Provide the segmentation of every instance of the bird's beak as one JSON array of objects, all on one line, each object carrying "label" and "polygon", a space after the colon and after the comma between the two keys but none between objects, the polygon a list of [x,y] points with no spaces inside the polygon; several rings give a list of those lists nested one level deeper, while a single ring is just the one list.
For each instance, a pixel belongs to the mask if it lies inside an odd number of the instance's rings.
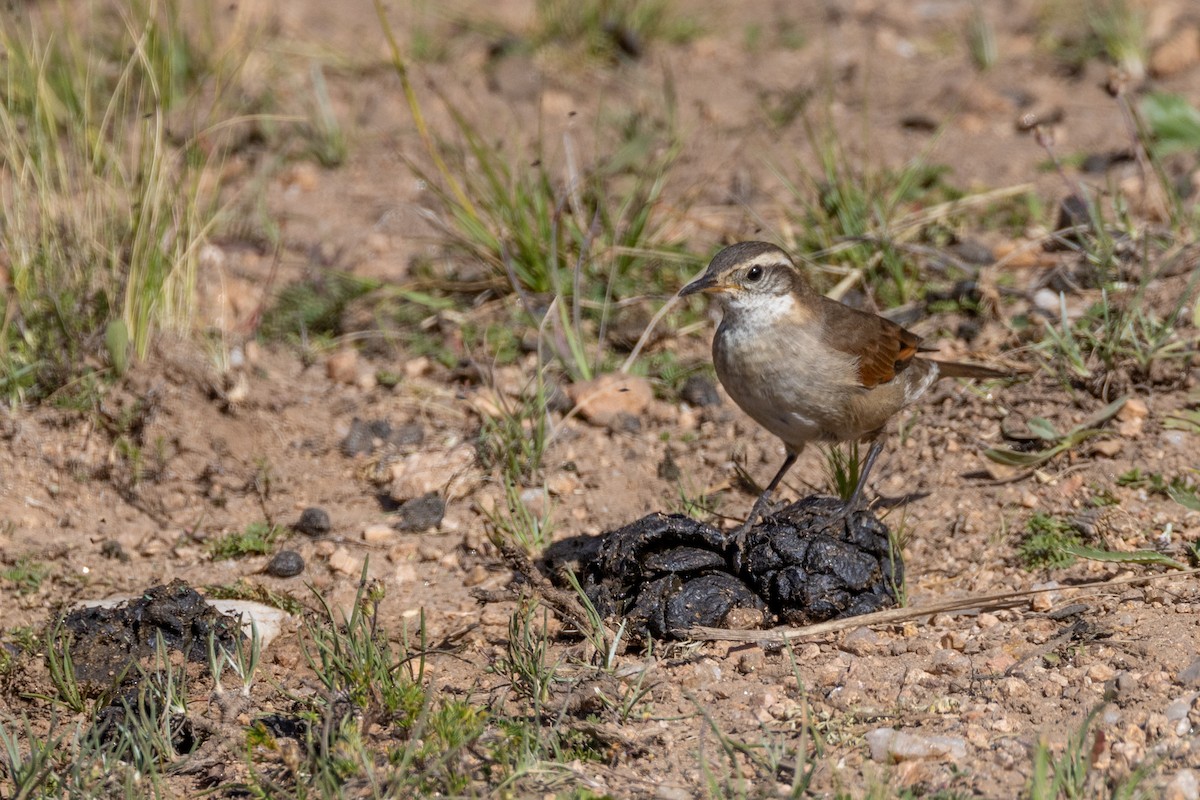
[{"label": "bird's beak", "polygon": [[706,293],[717,293],[725,291],[726,287],[718,282],[715,276],[709,273],[706,273],[699,278],[684,286],[678,294],[682,297],[701,292]]}]

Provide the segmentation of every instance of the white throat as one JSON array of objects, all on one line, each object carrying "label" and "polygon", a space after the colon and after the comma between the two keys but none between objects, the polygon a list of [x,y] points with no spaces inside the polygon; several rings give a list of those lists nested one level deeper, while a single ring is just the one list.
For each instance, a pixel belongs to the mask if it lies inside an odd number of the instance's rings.
[{"label": "white throat", "polygon": [[744,292],[728,298],[725,312],[728,316],[741,318],[741,324],[752,324],[756,327],[765,327],[773,325],[779,319],[791,313],[795,305],[795,298],[791,293],[775,294],[749,293]]}]

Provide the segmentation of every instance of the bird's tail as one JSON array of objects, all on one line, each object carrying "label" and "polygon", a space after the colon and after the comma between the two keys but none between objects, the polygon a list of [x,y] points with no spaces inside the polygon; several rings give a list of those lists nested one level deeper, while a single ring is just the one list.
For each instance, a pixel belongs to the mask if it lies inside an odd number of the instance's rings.
[{"label": "bird's tail", "polygon": [[938,366],[939,377],[996,379],[1001,378],[1012,378],[1017,377],[1014,372],[973,364],[932,360]]}]

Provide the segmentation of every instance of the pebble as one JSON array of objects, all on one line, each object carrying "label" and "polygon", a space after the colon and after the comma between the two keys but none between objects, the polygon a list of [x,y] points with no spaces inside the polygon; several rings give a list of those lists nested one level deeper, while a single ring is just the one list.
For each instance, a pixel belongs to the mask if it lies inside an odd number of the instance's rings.
[{"label": "pebble", "polygon": [[1192,688],[1200,688],[1200,659],[1195,659],[1186,667],[1180,671],[1176,679],[1177,683],[1185,687]]},{"label": "pebble", "polygon": [[939,649],[934,654],[930,671],[937,675],[952,675],[965,674],[971,670],[971,662],[968,657],[953,649]]},{"label": "pebble", "polygon": [[362,540],[370,544],[382,544],[387,542],[395,535],[395,529],[389,525],[380,523],[376,523],[367,526],[362,533]]},{"label": "pebble", "polygon": [[865,735],[873,761],[885,763],[897,763],[914,760],[934,758],[948,758],[955,761],[961,761],[967,757],[967,742],[960,737],[942,736],[926,736],[896,730],[892,728],[876,728]]},{"label": "pebble", "polygon": [[1058,293],[1046,288],[1042,288],[1035,292],[1033,299],[1034,305],[1039,309],[1049,314],[1056,314],[1060,312],[1060,302]]},{"label": "pebble", "polygon": [[1126,438],[1135,438],[1139,436],[1144,428],[1144,424],[1149,412],[1148,407],[1145,401],[1136,397],[1130,397],[1116,415],[1117,424],[1116,429],[1120,435]]},{"label": "pebble", "polygon": [[1170,446],[1176,448],[1182,448],[1189,445],[1187,433],[1177,430],[1169,430],[1163,432],[1162,438],[1165,443]]},{"label": "pebble", "polygon": [[117,560],[123,563],[127,563],[131,560],[129,555],[119,541],[114,539],[110,539],[103,542],[100,549],[100,553],[103,557]]},{"label": "pebble", "polygon": [[404,363],[403,369],[405,376],[410,379],[420,377],[430,372],[432,368],[432,362],[427,356],[419,356]]},{"label": "pebble", "polygon": [[305,565],[303,557],[294,550],[281,550],[270,560],[265,569],[268,575],[281,578],[289,578],[297,576],[304,571]]},{"label": "pebble", "polygon": [[349,348],[344,348],[327,357],[326,366],[327,377],[334,382],[346,384],[352,384],[356,382],[358,377],[358,354],[356,350]]},{"label": "pebble", "polygon": [[338,547],[329,557],[328,562],[331,569],[335,572],[351,576],[356,576],[361,574],[362,565],[360,561],[349,553],[348,549],[344,547]]},{"label": "pebble", "polygon": [[[1036,612],[1046,612],[1052,609],[1058,598],[1057,592],[1047,591],[1033,596],[1030,601],[1030,609]],[[1055,589],[1059,588],[1059,584],[1055,581],[1035,584],[1032,588],[1036,590],[1051,589]]]},{"label": "pebble", "polygon": [[1192,769],[1181,769],[1165,787],[1163,796],[1164,800],[1200,800],[1200,782]]},{"label": "pebble", "polygon": [[460,446],[448,451],[423,451],[412,453],[391,465],[392,484],[391,491],[394,496],[409,497],[423,496],[431,492],[439,492],[475,467],[477,461],[473,447]]},{"label": "pebble", "polygon": [[1117,456],[1122,450],[1124,445],[1122,441],[1115,439],[1108,439],[1095,442],[1092,446],[1092,450],[1095,454],[1110,458]]},{"label": "pebble", "polygon": [[1188,26],[1182,28],[1153,49],[1149,59],[1149,68],[1152,75],[1159,78],[1172,76],[1189,69],[1200,62],[1200,27]]},{"label": "pebble", "polygon": [[311,536],[318,536],[328,533],[331,528],[331,521],[328,513],[320,507],[308,507],[303,510],[298,521],[292,526],[296,531]]},{"label": "pebble", "polygon": [[862,627],[847,634],[839,645],[839,649],[857,656],[869,655],[877,651],[879,644],[879,637],[871,628]]},{"label": "pebble", "polygon": [[547,490],[553,495],[560,497],[572,495],[581,488],[580,480],[573,474],[568,472],[558,472],[547,478],[545,485]]},{"label": "pebble", "polygon": [[473,587],[482,584],[489,576],[489,571],[482,565],[475,565],[468,571],[463,580],[465,587]]},{"label": "pebble", "polygon": [[589,422],[598,426],[607,427],[617,424],[622,415],[635,418],[642,414],[654,399],[653,390],[649,381],[643,377],[615,374],[604,374],[592,380],[573,384],[568,389],[568,394],[579,409],[580,415]]},{"label": "pebble", "polygon": [[736,667],[739,673],[744,674],[750,674],[761,668],[765,661],[764,652],[760,649],[756,648],[740,655],[737,662]]},{"label": "pebble", "polygon": [[1191,728],[1189,717],[1191,709],[1196,697],[1196,693],[1192,693],[1169,703],[1163,713],[1168,723],[1172,726],[1176,734],[1181,737],[1187,735]]}]

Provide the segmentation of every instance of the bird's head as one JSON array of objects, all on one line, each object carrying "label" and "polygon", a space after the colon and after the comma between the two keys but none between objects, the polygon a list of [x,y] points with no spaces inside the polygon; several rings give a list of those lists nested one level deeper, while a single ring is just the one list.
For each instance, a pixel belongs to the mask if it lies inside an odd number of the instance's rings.
[{"label": "bird's head", "polygon": [[812,292],[806,280],[785,251],[772,244],[761,242],[743,242],[724,248],[714,257],[703,275],[683,287],[679,294],[685,296],[700,293],[722,296],[731,304],[750,302],[797,293],[801,294]]}]

